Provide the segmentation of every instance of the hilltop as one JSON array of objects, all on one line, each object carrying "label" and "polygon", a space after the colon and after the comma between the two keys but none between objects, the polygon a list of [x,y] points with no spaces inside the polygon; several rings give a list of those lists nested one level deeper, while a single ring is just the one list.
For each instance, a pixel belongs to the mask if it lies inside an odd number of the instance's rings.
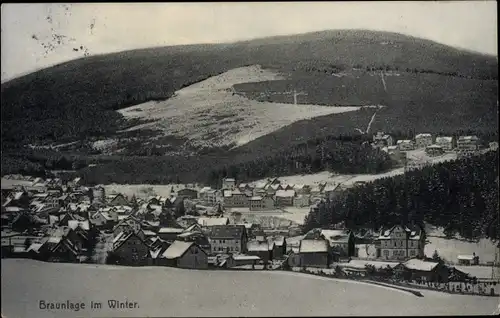
[{"label": "hilltop", "polygon": [[[421,131],[453,135],[461,131],[489,136],[498,134],[497,112],[498,84],[497,58],[458,49],[430,41],[395,33],[361,30],[336,30],[266,38],[227,44],[177,46],[143,49],[88,57],[67,62],[2,83],[2,149],[5,154],[19,153],[18,148],[26,145],[69,144],[79,155],[98,154],[119,154],[129,167],[134,160],[133,155],[144,159],[139,165],[148,165],[151,155],[190,156],[196,167],[223,157],[229,162],[250,160],[247,154],[257,154],[263,158],[278,151],[290,152],[292,147],[326,138],[344,136],[359,138],[359,130],[382,130],[402,137]],[[293,107],[293,89],[298,92],[297,107]],[[209,153],[210,159],[193,158],[203,153]],[[241,70],[252,70],[242,77]],[[169,157],[168,161],[176,162],[177,158]],[[132,164],[134,172],[141,169]],[[8,155],[2,155],[3,163]]]}]

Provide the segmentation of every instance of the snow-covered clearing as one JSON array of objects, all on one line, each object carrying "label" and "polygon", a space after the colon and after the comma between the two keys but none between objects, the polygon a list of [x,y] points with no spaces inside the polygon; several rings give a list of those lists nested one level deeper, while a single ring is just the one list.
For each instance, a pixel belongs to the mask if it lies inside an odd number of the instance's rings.
[{"label": "snow-covered clearing", "polygon": [[[444,258],[447,262],[458,263],[457,259],[458,255],[472,255],[474,252],[479,258],[480,263],[485,263],[495,261],[495,250],[497,250],[500,257],[500,251],[496,248],[496,244],[488,239],[480,239],[479,242],[470,242],[458,237],[451,239],[446,239],[443,232],[443,229],[429,226],[426,230],[429,243],[426,244],[424,253],[431,258],[435,250],[437,250],[439,255]],[[491,267],[490,269],[490,276],[491,274]]]},{"label": "snow-covered clearing", "polygon": [[173,135],[190,139],[193,144],[198,145],[216,146],[236,144],[241,145],[300,120],[313,118],[319,116],[357,110],[362,107],[330,107],[314,105],[299,105],[254,101],[234,93],[231,86],[242,83],[267,81],[284,79],[277,74],[257,65],[233,69],[224,73],[210,78],[177,91],[171,99],[159,102],[154,101],[137,105],[120,110],[121,114],[128,118],[140,118],[150,120],[156,120],[152,123],[143,124],[130,129],[150,128],[159,129],[167,135]]},{"label": "snow-covered clearing", "polygon": [[[114,317],[165,316],[180,317],[233,316],[330,316],[334,313],[340,316],[350,315],[375,316],[414,315],[449,315],[492,314],[497,307],[499,299],[488,297],[442,294],[437,298],[423,291],[425,297],[419,297],[390,288],[357,282],[320,277],[298,273],[275,271],[237,271],[185,270],[162,267],[125,267],[97,265],[44,263],[30,260],[2,259],[1,270],[2,314],[8,317],[67,317],[86,316]],[[39,309],[39,300],[50,302],[84,302],[87,306],[79,311],[63,310],[52,311]],[[109,309],[107,301],[111,299],[138,302],[138,307],[125,310]],[[90,301],[102,301],[102,310],[90,309]]]}]

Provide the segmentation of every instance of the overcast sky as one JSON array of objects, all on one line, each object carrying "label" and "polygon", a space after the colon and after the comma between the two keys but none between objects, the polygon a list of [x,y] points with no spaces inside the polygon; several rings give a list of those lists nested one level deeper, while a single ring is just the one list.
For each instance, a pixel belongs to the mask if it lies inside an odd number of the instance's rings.
[{"label": "overcast sky", "polygon": [[146,47],[183,44],[228,42],[266,36],[300,33],[330,29],[345,29],[356,28],[393,31],[429,39],[449,45],[489,54],[497,55],[497,16],[496,1],[424,2],[361,2],[235,3],[176,3],[162,4],[158,3],[140,4],[100,3],[84,4],[2,4],[1,17],[1,81],[61,62],[81,57],[85,54],[98,54]]}]

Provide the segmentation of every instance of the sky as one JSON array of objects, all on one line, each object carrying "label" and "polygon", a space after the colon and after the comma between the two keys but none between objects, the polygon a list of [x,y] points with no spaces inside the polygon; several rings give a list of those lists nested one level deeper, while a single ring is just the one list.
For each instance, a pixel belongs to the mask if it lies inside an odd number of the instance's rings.
[{"label": "sky", "polygon": [[140,48],[171,45],[230,42],[269,36],[301,33],[332,29],[366,29],[397,32],[424,38],[457,47],[497,56],[497,14],[496,1],[395,2],[373,2],[267,2],[171,3],[89,3],[67,4],[1,4],[1,77],[3,81],[56,64],[88,55],[108,53]]}]

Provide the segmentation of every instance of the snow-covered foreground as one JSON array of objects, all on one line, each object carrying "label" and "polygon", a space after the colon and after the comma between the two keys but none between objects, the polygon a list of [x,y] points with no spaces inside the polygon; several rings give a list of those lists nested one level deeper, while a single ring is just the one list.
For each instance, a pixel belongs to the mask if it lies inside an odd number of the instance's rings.
[{"label": "snow-covered foreground", "polygon": [[277,74],[256,65],[233,69],[220,75],[214,76],[177,91],[171,99],[159,102],[149,102],[122,109],[120,113],[127,118],[140,118],[156,121],[131,128],[131,129],[148,128],[160,129],[167,135],[173,135],[187,138],[191,140],[193,144],[211,146],[217,146],[234,144],[241,145],[300,120],[313,118],[319,116],[357,110],[361,107],[330,107],[314,105],[299,105],[254,101],[234,93],[232,86],[236,84],[251,82],[257,82],[284,79]]},{"label": "snow-covered foreground", "polygon": [[[251,271],[197,271],[158,267],[129,268],[99,265],[41,263],[29,260],[3,260],[1,268],[2,314],[8,317],[65,317],[88,316],[110,317],[165,316],[189,316],[193,317],[214,316],[263,316],[364,315],[388,316],[397,315],[452,315],[493,314],[498,304],[498,298],[443,294],[423,290],[424,297],[417,297],[411,294],[384,287],[349,281],[341,281],[289,272]],[[39,309],[40,299],[49,302],[85,302],[86,308],[77,312],[64,310],[53,311]],[[114,300],[137,302],[138,308],[115,310],[108,308],[107,301]],[[102,309],[90,309],[90,301],[102,303]]]}]

